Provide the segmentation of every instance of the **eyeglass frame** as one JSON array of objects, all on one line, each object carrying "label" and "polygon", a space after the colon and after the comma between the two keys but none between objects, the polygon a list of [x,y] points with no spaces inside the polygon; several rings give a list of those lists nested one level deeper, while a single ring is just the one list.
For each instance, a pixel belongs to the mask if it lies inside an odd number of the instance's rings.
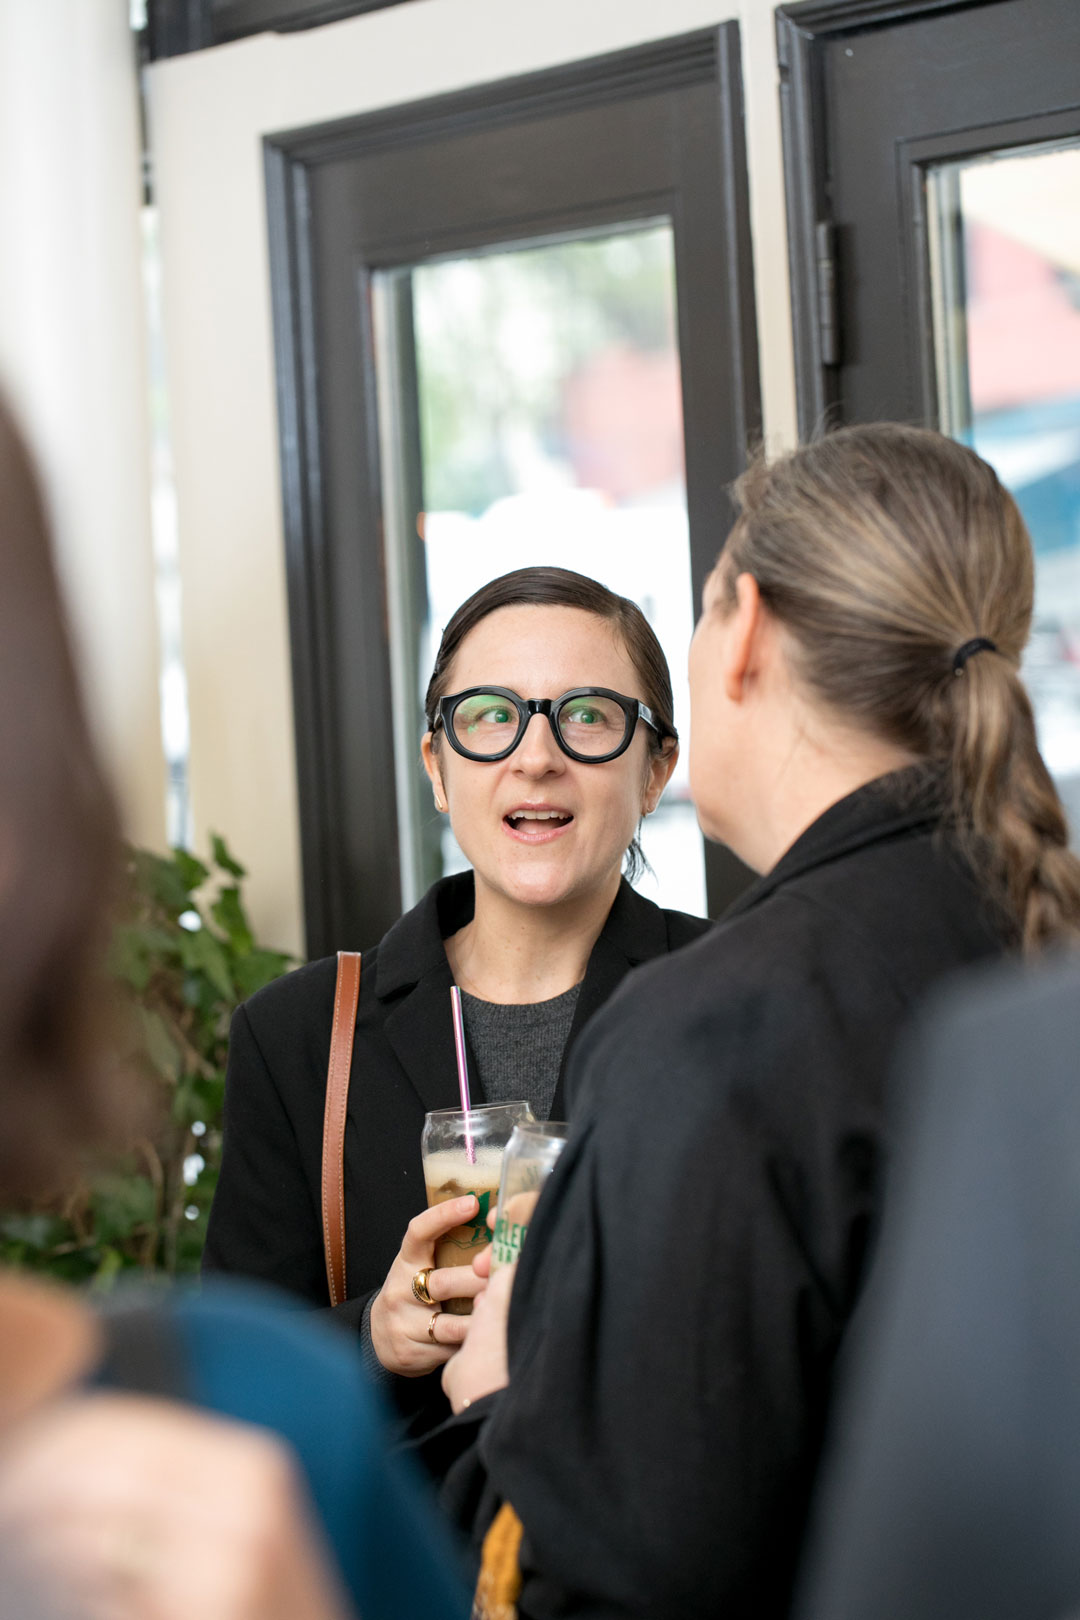
[{"label": "eyeglass frame", "polygon": [[[610,689],[593,686],[570,689],[555,699],[521,697],[510,689],[485,684],[439,698],[433,733],[440,724],[450,746],[462,757],[477,763],[495,763],[509,757],[519,746],[533,717],[539,713],[546,718],[557,745],[567,757],[579,763],[607,763],[621,756],[629,747],[634,737],[638,720],[642,720],[654,730],[661,744],[668,736],[678,742],[678,733],[656,717],[652,709],[642,702]],[[574,699],[591,696],[604,697],[616,702],[623,712],[627,723],[622,743],[613,751],[603,755],[583,755],[571,749],[559,732],[556,717],[564,704]],[[451,722],[455,708],[471,696],[490,695],[508,699],[519,715],[518,731],[509,747],[493,754],[479,754],[468,751],[456,737]]]}]

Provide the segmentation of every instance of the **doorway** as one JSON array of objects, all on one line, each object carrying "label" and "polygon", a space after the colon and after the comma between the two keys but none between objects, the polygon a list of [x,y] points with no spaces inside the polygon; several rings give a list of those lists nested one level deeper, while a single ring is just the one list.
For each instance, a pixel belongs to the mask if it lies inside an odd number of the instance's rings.
[{"label": "doorway", "polygon": [[[639,602],[666,648],[684,724],[686,649],[702,584],[730,526],[727,486],[740,470],[760,416],[736,24],[433,102],[269,138],[266,153],[308,953],[371,943],[459,854],[435,818],[419,767],[423,690],[445,618],[477,585],[515,566],[555,562],[593,576]],[[644,891],[668,906],[717,914],[746,880],[728,852],[704,848],[686,793],[684,766],[664,809],[646,829]]]}]

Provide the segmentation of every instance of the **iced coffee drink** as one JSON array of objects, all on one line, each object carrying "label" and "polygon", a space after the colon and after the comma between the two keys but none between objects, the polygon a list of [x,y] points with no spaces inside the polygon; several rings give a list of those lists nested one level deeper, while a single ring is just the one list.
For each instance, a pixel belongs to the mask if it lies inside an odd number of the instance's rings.
[{"label": "iced coffee drink", "polygon": [[[469,1109],[436,1111],[427,1115],[421,1144],[428,1207],[471,1193],[477,1197],[480,1207],[472,1219],[443,1236],[435,1245],[435,1267],[466,1266],[491,1238],[487,1220],[497,1203],[504,1149],[516,1124],[533,1119],[528,1103],[517,1102]],[[472,1314],[471,1298],[447,1300],[442,1308],[450,1314]]]}]

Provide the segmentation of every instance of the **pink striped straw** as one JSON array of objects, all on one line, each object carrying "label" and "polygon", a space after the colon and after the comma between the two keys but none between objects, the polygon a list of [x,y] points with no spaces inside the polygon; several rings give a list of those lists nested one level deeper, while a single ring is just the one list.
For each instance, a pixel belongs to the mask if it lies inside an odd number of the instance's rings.
[{"label": "pink striped straw", "polygon": [[476,1164],[476,1152],[469,1126],[468,1115],[471,1105],[460,988],[454,984],[451,988],[451,997],[456,1059],[461,1107],[466,1116],[465,1121],[465,1138],[467,1159],[470,1164]]}]

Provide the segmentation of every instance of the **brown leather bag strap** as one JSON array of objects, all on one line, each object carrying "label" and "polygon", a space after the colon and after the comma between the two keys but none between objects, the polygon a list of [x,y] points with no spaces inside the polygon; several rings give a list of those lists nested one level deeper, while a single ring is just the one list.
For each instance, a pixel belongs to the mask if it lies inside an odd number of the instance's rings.
[{"label": "brown leather bag strap", "polygon": [[324,1118],[321,1193],[325,1257],[331,1306],[344,1302],[346,1292],[344,1185],[344,1140],[350,1075],[360,983],[361,953],[339,951]]}]

